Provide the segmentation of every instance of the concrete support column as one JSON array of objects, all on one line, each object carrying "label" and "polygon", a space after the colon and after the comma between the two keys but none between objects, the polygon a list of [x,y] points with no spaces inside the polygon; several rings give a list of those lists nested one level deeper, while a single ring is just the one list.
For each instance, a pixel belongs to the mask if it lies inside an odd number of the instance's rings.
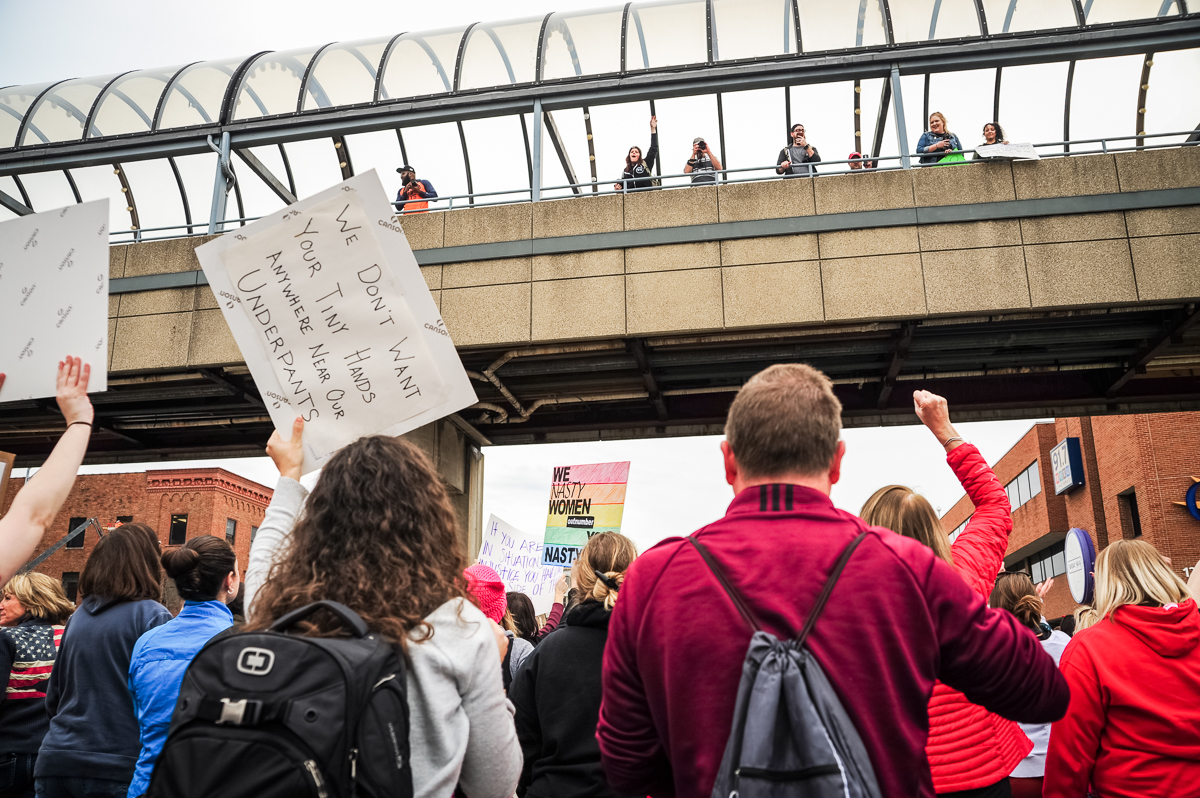
[{"label": "concrete support column", "polygon": [[459,539],[464,547],[468,561],[473,560],[478,550],[482,533],[483,466],[484,456],[478,444],[450,419],[443,419],[406,434],[404,438],[418,447],[432,460],[448,492],[455,511]]}]

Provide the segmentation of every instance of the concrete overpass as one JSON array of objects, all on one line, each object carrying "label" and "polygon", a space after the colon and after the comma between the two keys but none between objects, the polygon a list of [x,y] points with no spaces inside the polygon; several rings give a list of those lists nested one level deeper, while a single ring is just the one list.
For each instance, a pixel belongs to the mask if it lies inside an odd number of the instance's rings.
[{"label": "concrete overpass", "polygon": [[[735,390],[753,373],[774,362],[803,360],[834,377],[849,426],[910,423],[909,388],[921,385],[948,395],[958,420],[1200,409],[1200,148],[1186,148],[768,181],[465,209],[399,219],[482,399],[478,407],[420,434],[429,451],[443,454],[453,483],[468,488],[470,452],[479,445],[718,433]],[[88,460],[100,462],[260,454],[272,426],[192,251],[206,236],[111,247],[108,393],[96,397],[99,423]],[[0,449],[18,453],[18,464],[40,461],[61,428],[50,401],[0,404]]]}]

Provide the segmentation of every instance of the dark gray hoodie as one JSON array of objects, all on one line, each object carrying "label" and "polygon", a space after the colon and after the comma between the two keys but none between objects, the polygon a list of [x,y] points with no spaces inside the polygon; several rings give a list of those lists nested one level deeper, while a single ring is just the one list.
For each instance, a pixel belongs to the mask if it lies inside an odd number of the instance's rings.
[{"label": "dark gray hoodie", "polygon": [[131,781],[140,749],[139,728],[128,686],[128,674],[132,651],[138,638],[145,632],[172,619],[170,612],[156,600],[117,601],[89,595],[71,618],[63,638],[48,686],[45,702],[51,725],[44,739],[35,766],[35,778],[60,777],[83,777],[125,782]]}]

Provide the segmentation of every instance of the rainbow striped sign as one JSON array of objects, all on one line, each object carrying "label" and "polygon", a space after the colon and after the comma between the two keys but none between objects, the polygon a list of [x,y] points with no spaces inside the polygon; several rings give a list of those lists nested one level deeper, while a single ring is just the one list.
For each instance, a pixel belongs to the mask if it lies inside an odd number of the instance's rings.
[{"label": "rainbow striped sign", "polygon": [[630,462],[622,462],[554,467],[541,564],[549,566],[570,567],[589,538],[600,532],[620,530]]}]

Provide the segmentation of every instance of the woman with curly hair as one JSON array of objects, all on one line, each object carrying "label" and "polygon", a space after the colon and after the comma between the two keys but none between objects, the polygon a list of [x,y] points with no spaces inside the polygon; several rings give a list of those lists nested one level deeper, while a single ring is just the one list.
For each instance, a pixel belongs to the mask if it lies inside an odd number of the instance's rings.
[{"label": "woman with curly hair", "polygon": [[[433,465],[421,451],[403,439],[380,436],[363,437],[337,452],[326,462],[311,495],[299,482],[303,457],[301,442],[304,421],[296,419],[289,441],[273,433],[266,450],[282,474],[252,547],[246,575],[245,603],[249,630],[264,630],[287,612],[324,598],[339,602],[356,612],[371,630],[392,640],[406,652],[412,774],[416,798],[448,798],[458,785],[472,798],[510,798],[521,770],[521,753],[498,667],[508,643],[503,631],[469,600],[465,576],[466,558],[455,528],[454,509]],[[333,617],[319,612],[297,627],[312,636],[334,636],[342,629]]]},{"label": "woman with curly hair", "polygon": [[618,798],[618,793],[609,786],[600,763],[600,749],[595,735],[601,702],[601,670],[610,617],[628,568],[638,554],[632,540],[616,532],[602,532],[589,539],[572,566],[572,581],[583,595],[580,604],[563,619],[563,627],[540,643],[513,678],[510,696],[516,709],[516,725],[524,755],[524,766],[518,794],[527,798]]}]

